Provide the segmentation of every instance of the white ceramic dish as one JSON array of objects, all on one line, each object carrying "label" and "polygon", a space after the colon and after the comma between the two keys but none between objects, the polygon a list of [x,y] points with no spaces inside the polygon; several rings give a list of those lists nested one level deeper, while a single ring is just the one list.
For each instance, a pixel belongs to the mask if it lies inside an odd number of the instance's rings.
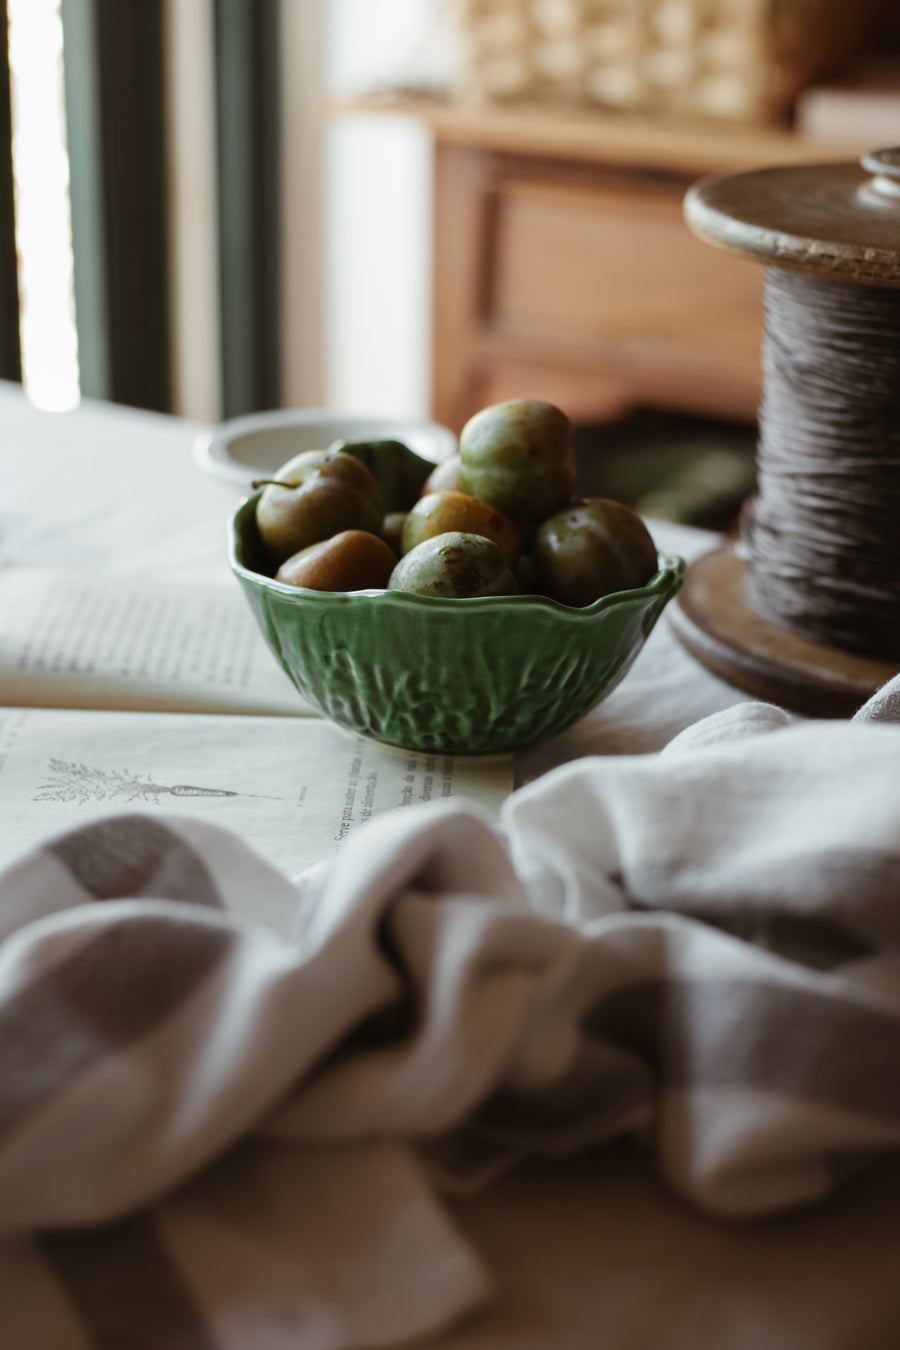
[{"label": "white ceramic dish", "polygon": [[249,491],[252,480],[273,475],[291,456],[308,449],[325,449],[336,440],[391,439],[401,441],[421,457],[437,463],[458,452],[457,438],[451,430],[434,422],[343,414],[335,409],[282,409],[252,414],[228,420],[197,437],[194,447],[194,459],[201,468],[243,493]]}]

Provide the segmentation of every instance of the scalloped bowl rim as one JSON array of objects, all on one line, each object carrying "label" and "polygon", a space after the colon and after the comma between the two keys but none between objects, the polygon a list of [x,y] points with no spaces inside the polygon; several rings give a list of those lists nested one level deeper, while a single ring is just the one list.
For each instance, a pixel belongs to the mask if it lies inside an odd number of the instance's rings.
[{"label": "scalloped bowl rim", "polygon": [[317,605],[352,604],[360,598],[367,598],[377,603],[405,605],[410,608],[450,611],[461,607],[465,610],[507,607],[531,608],[571,616],[590,617],[612,607],[623,600],[650,599],[668,590],[674,581],[682,578],[687,564],[679,555],[657,553],[659,569],[644,586],[607,593],[585,607],[568,606],[547,596],[530,593],[459,598],[421,595],[413,592],[384,589],[372,589],[353,591],[323,591],[287,584],[247,567],[238,556],[238,521],[245,509],[261,495],[261,490],[241,500],[230,517],[228,549],[229,564],[236,575],[287,599]]}]

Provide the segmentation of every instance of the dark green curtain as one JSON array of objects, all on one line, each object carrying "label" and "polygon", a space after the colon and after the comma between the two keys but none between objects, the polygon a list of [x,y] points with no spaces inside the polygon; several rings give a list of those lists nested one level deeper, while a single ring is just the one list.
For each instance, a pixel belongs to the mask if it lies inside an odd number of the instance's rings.
[{"label": "dark green curtain", "polygon": [[221,378],[223,415],[230,416],[279,405],[281,381],[279,352],[280,308],[280,242],[278,0],[214,0],[221,342]]},{"label": "dark green curtain", "polygon": [[[61,0],[64,33],[66,109],[70,164],[76,314],[82,394],[160,411],[171,407],[167,167],[166,163],[165,32],[163,0]],[[217,222],[220,269],[220,354],[224,417],[279,404],[280,398],[279,344],[279,148],[278,25],[280,0],[210,0],[214,24]]]},{"label": "dark green curtain", "polygon": [[0,22],[3,38],[3,58],[0,62],[0,379],[17,381],[21,379],[21,362],[19,332],[19,297],[18,290],[11,136],[10,81],[8,55],[8,12],[6,0],[0,0]]}]

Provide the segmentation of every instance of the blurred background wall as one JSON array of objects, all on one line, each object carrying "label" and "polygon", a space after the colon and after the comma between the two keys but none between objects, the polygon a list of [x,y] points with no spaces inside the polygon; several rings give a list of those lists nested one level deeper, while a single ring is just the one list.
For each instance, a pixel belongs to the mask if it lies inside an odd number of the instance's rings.
[{"label": "blurred background wall", "polygon": [[[323,149],[325,238],[324,308],[327,335],[324,400],[359,411],[426,415],[430,403],[431,297],[431,213],[432,149],[427,130],[410,119],[396,120],[358,112],[327,121]],[[332,100],[348,100],[366,90],[394,85],[411,86],[441,77],[440,58],[447,49],[436,0],[334,0],[325,7],[325,91]]]}]

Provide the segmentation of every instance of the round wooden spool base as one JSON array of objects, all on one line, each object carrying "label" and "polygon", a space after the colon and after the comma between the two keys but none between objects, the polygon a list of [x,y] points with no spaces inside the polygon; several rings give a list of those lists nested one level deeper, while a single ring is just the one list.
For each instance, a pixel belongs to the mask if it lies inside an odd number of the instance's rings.
[{"label": "round wooden spool base", "polygon": [[681,643],[704,665],[721,678],[764,699],[813,717],[849,717],[881,686],[899,672],[897,665],[832,649],[799,636],[760,615],[751,605],[746,590],[746,565],[730,547],[722,547],[697,559],[688,567],[683,588],[668,609],[669,621]]}]

